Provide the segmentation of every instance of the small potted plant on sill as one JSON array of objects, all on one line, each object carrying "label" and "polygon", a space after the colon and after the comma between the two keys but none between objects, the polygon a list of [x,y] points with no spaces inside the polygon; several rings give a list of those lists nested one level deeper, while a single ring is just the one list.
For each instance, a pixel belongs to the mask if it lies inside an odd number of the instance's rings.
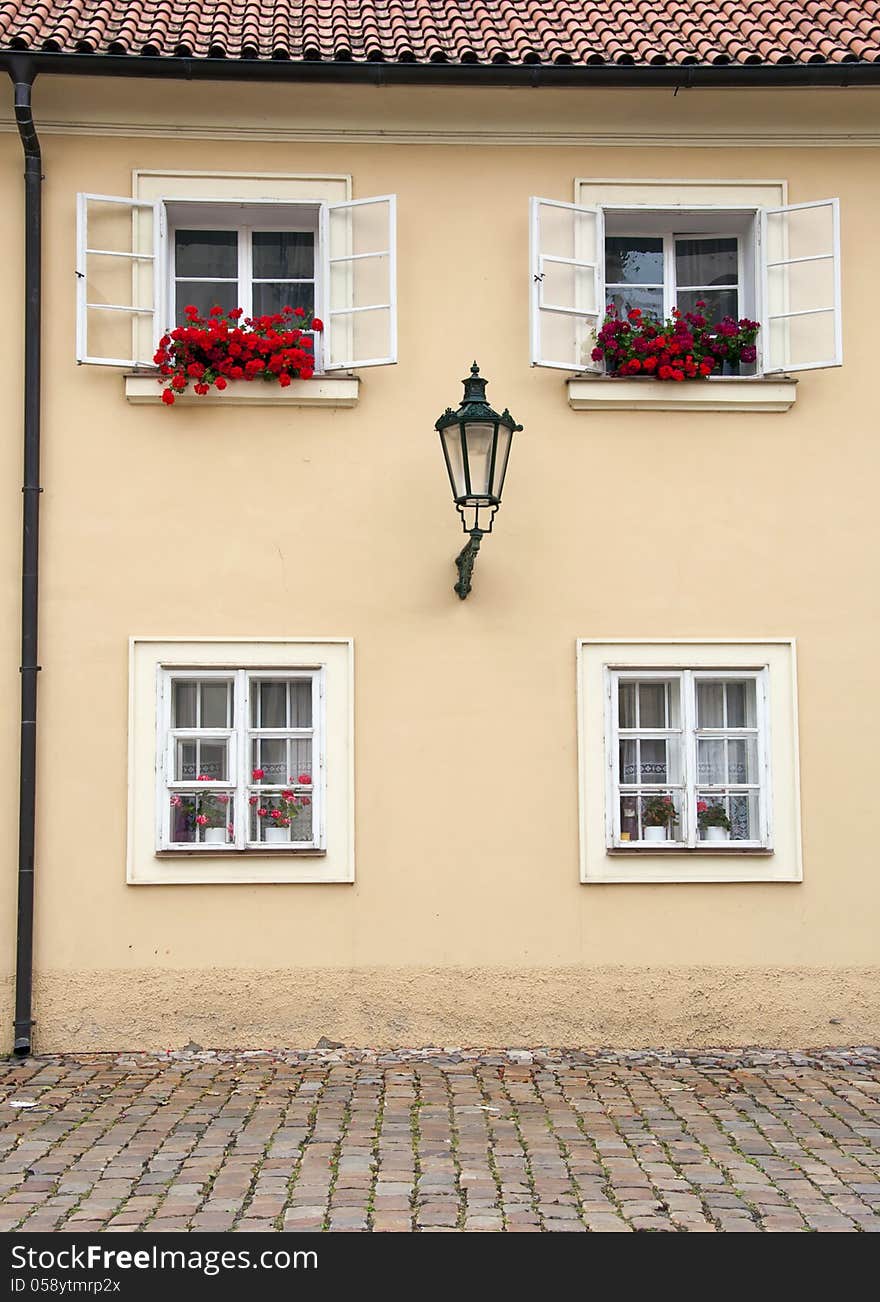
[{"label": "small potted plant on sill", "polygon": [[[230,797],[228,793],[222,792],[207,792],[187,798],[177,794],[171,795],[171,808],[183,816],[188,827],[196,829],[196,839],[201,844],[226,844],[233,831],[232,824],[228,822]],[[199,775],[198,782],[208,782],[216,780],[209,775]]]},{"label": "small potted plant on sill", "polygon": [[723,805],[719,803],[700,800],[697,804],[697,821],[703,840],[717,842],[728,841],[732,825],[729,817]]},{"label": "small potted plant on sill", "polygon": [[[683,313],[676,307],[665,321],[634,307],[622,317],[613,303],[608,305],[602,325],[595,334],[596,345],[591,352],[592,361],[604,361],[607,376],[621,378],[648,378],[665,381],[703,380],[726,369],[735,374],[741,363],[748,366],[755,362],[757,354],[755,342],[761,325],[746,318],[738,320],[728,316],[713,324],[700,311]],[[696,308],[706,307],[704,302],[697,301]]]},{"label": "small potted plant on sill", "polygon": [[644,799],[642,808],[643,840],[655,842],[668,840],[668,830],[679,821],[671,798],[663,795],[657,795]]}]

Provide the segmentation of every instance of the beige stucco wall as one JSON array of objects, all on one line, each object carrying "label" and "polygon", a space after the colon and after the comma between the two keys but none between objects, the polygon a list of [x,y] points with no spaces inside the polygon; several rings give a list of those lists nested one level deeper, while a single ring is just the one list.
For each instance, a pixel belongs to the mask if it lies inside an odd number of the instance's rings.
[{"label": "beige stucco wall", "polygon": [[[518,1042],[860,1042],[878,1035],[878,877],[873,830],[877,615],[876,260],[872,253],[880,190],[869,94],[666,96],[297,90],[243,93],[235,120],[245,139],[207,141],[229,92],[205,87],[43,81],[36,96],[45,156],[45,354],[36,1011],[38,1048],[311,1043],[322,1034],[351,1043]],[[399,195],[400,364],[365,372],[356,410],[158,409],[126,405],[118,373],[73,364],[75,191],[130,194],[133,167],[352,173],[355,196]],[[841,196],[846,366],[803,376],[790,414],[593,414],[568,410],[562,374],[528,367],[528,195],[571,200],[575,176],[787,179],[790,201]],[[354,637],[356,649],[356,884],[128,888],[125,884],[127,643],[130,636]],[[805,881],[801,884],[579,885],[575,638],[787,638],[798,638]],[[468,602],[451,593],[460,535],[432,425],[475,355],[490,380],[489,394],[522,421],[496,531],[484,545]],[[0,670],[9,714],[0,749],[0,959],[11,974],[14,939],[20,509],[20,345],[9,327],[3,402]],[[16,320],[21,291],[21,154],[16,136],[0,132],[7,319]],[[719,123],[726,146],[659,148],[649,136],[686,139]],[[595,143],[614,126],[642,143]],[[424,143],[447,124],[461,139]],[[146,127],[160,98],[165,126]],[[823,147],[823,130],[849,143]],[[518,143],[533,128],[543,143]]]}]

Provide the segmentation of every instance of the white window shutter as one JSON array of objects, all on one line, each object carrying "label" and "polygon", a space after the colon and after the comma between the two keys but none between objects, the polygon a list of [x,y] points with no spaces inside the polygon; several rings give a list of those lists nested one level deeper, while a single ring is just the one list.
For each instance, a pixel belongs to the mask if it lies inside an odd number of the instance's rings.
[{"label": "white window shutter", "polygon": [[394,364],[397,360],[396,219],[396,195],[387,195],[326,205],[322,209],[322,241],[324,324],[323,354],[325,371]]},{"label": "white window shutter", "polygon": [[594,335],[603,312],[604,276],[604,225],[602,208],[533,197],[530,201],[531,364],[578,372],[602,370],[602,364],[592,361],[591,353],[595,345]]},{"label": "white window shutter", "polygon": [[79,363],[129,367],[151,365],[160,331],[158,327],[161,292],[161,269],[159,253],[159,203],[114,196],[80,193],[77,197],[77,325],[76,356]]},{"label": "white window shutter", "polygon": [[839,202],[837,198],[760,210],[763,314],[760,337],[765,374],[841,366],[842,362],[839,213]]}]

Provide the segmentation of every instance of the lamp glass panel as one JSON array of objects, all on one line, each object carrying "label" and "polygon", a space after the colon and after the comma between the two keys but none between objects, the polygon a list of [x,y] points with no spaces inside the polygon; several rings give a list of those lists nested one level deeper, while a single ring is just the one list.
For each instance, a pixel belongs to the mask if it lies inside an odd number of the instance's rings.
[{"label": "lamp glass panel", "polygon": [[441,432],[449,470],[454,498],[465,497],[467,492],[465,479],[460,427],[457,423],[444,428]]},{"label": "lamp glass panel", "polygon": [[470,484],[469,491],[470,496],[491,496],[490,472],[495,430],[494,422],[468,421],[465,426],[465,437]]},{"label": "lamp glass panel", "polygon": [[497,428],[497,446],[495,460],[495,467],[492,491],[494,496],[500,499],[502,494],[512,440],[512,431],[500,423]]}]

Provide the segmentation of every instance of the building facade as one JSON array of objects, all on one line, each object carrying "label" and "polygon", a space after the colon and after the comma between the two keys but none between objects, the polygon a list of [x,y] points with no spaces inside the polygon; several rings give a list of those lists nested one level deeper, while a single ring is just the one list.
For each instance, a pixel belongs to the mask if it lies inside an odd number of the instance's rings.
[{"label": "building facade", "polygon": [[[860,1043],[877,1038],[879,878],[872,829],[878,616],[874,333],[880,132],[873,86],[604,85],[405,84],[116,77],[39,69],[32,111],[43,153],[42,444],[33,1019],[38,1050],[314,1044],[321,1036],[351,1045]],[[15,981],[23,341],[15,325],[26,282],[21,146],[8,99],[0,138],[8,362],[4,387],[3,654],[8,720],[1,749],[4,1024],[10,1045]],[[188,302],[265,310],[294,296],[324,320],[313,376],[288,385],[241,381],[163,404],[151,352]],[[705,379],[610,378],[592,352],[607,302],[648,314],[679,308],[760,321],[756,360]],[[471,596],[457,599],[453,558],[463,542],[434,425],[477,359],[491,401],[516,417],[502,505],[476,562]]]}]

